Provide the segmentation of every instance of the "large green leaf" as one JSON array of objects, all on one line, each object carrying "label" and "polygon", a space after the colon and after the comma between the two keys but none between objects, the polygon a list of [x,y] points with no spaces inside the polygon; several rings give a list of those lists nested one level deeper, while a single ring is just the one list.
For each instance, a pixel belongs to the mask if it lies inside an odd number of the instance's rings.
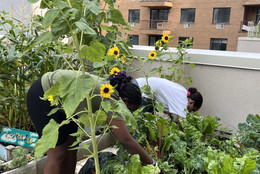
[{"label": "large green leaf", "polygon": [[119,24],[126,25],[127,24],[124,19],[122,14],[119,10],[115,9],[110,9],[111,14],[111,18],[109,20],[114,23]]},{"label": "large green leaf", "polygon": [[44,18],[42,24],[44,28],[45,28],[49,27],[57,16],[62,15],[60,14],[58,9],[52,9],[48,11],[47,11],[44,16]]},{"label": "large green leaf", "polygon": [[95,115],[96,126],[98,126],[102,124],[106,123],[107,119],[107,115],[104,111],[100,110],[97,110],[94,115]]},{"label": "large green leaf", "polygon": [[89,10],[96,15],[98,15],[100,10],[100,3],[96,0],[91,0],[93,1],[87,0],[83,0],[83,3],[87,8]]},{"label": "large green leaf", "polygon": [[50,95],[51,95],[55,96],[59,94],[59,83],[57,83],[53,85],[50,89],[45,92],[43,98],[41,99],[46,100],[47,100]]},{"label": "large green leaf", "polygon": [[69,26],[68,24],[62,17],[60,18],[57,17],[53,22],[53,24],[51,28],[51,33],[54,35],[52,36],[59,37],[63,35],[68,33],[69,31]]},{"label": "large green leaf", "polygon": [[102,62],[104,58],[104,56],[106,52],[106,47],[101,43],[96,40],[97,41],[93,41],[90,46],[83,46],[81,50],[82,57],[91,61],[92,62]]},{"label": "large green leaf", "polygon": [[87,23],[84,18],[81,18],[79,21],[75,22],[75,25],[82,31],[83,31],[84,34],[95,35],[97,34],[96,31],[91,28]]},{"label": "large green leaf", "polygon": [[85,74],[85,75],[78,76],[76,77],[66,76],[62,76],[60,80],[60,87],[59,91],[63,101],[63,107],[67,116],[68,117],[72,115],[75,111],[79,104],[83,101],[93,88],[94,84],[94,81],[90,75]]},{"label": "large green leaf", "polygon": [[59,128],[59,124],[54,121],[56,120],[51,119],[49,123],[45,126],[42,133],[42,137],[37,141],[35,149],[35,160],[39,159],[40,158],[46,153],[49,148],[53,148],[55,147],[58,140],[58,136],[59,132],[58,130]]}]

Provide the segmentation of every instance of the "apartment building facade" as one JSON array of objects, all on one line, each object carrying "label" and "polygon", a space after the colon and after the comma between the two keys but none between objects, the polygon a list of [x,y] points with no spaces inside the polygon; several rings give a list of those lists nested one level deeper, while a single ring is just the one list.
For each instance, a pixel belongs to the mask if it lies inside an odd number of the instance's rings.
[{"label": "apartment building facade", "polygon": [[198,49],[223,50],[232,51],[237,51],[238,37],[246,37],[248,33],[244,30],[242,30],[242,26],[246,26],[248,21],[253,21],[256,25],[260,20],[260,0],[182,0],[117,0],[117,4],[125,19],[130,23],[132,31],[127,32],[132,35],[131,40],[132,44],[137,45],[154,45],[156,41],[160,39],[163,34],[174,35],[173,42],[171,42],[169,46],[176,47],[180,41],[184,40],[190,37],[193,39],[193,48]]}]

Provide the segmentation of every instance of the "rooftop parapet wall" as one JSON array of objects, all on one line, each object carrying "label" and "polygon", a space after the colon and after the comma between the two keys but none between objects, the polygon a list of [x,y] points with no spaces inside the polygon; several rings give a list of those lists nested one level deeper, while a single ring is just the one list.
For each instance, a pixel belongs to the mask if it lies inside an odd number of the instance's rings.
[{"label": "rooftop parapet wall", "polygon": [[[260,100],[259,102],[260,95],[259,91],[260,87],[260,54],[256,53],[232,52],[213,51],[207,50],[190,49],[187,56],[191,58],[190,61],[196,64],[196,68],[192,68],[186,65],[185,74],[191,76],[193,80],[192,86],[197,88],[202,93],[204,100],[202,107],[198,112],[200,115],[207,116],[207,115],[220,117],[222,121],[222,127],[227,127],[233,130],[237,129],[238,123],[245,121],[248,114],[260,114]],[[149,51],[154,49],[153,47],[143,46],[135,46],[131,50],[136,56],[145,57],[147,56]],[[142,77],[144,74],[136,73],[131,75],[135,77]],[[157,67],[158,63],[155,61],[151,68]],[[165,63],[164,66],[166,68],[170,66],[170,64]],[[171,48],[171,51],[175,52],[176,48]],[[139,67],[138,63],[133,66]]]}]

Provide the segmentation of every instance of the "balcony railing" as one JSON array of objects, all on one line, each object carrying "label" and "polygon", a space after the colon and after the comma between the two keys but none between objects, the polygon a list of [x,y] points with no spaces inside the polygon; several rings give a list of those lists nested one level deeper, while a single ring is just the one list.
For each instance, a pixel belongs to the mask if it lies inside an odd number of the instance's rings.
[{"label": "balcony railing", "polygon": [[169,30],[169,21],[167,20],[141,20],[140,25],[140,29],[153,30]]},{"label": "balcony railing", "polygon": [[248,34],[248,37],[260,37],[260,20],[258,23],[255,21],[241,21],[241,25],[240,30],[241,28],[240,32],[244,32]]},{"label": "balcony railing", "polygon": [[173,3],[172,0],[141,0],[141,6],[146,7],[165,7],[172,8]]}]

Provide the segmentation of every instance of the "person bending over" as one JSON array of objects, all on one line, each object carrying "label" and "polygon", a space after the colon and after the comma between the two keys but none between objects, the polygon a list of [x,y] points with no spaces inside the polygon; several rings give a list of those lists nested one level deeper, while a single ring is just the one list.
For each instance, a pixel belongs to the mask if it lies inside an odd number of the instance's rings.
[{"label": "person bending over", "polygon": [[[76,77],[77,74],[71,70],[58,70],[53,72],[49,72],[45,74],[39,79],[33,83],[28,92],[27,99],[27,106],[29,114],[40,137],[42,136],[43,128],[49,123],[50,119],[54,119],[58,123],[60,123],[67,118],[63,111],[59,111],[49,116],[46,115],[53,109],[49,101],[45,101],[40,99],[51,86],[58,82],[62,76],[69,76]],[[60,127],[58,141],[55,148],[52,148],[47,151],[47,161],[44,168],[44,174],[74,174],[75,171],[77,150],[68,150],[72,144],[76,141],[75,137],[69,135],[78,131],[78,126],[72,121],[68,124]],[[130,111],[136,110],[140,105],[142,99],[140,89],[134,84],[130,82],[132,78],[128,76],[124,73],[117,76],[110,77],[109,80],[110,84],[115,87],[114,91],[111,95],[111,97],[106,99],[110,101],[115,100],[122,100]],[[117,129],[111,127],[111,130],[117,139],[130,154],[139,154],[142,162],[146,164],[153,164],[154,161],[131,136],[123,118],[119,112],[117,117],[112,119],[112,114],[107,114],[107,121],[111,126],[116,125]],[[98,78],[99,80],[94,90],[94,94],[100,94],[100,88],[103,84],[108,83],[106,79],[99,78],[96,76],[89,74],[95,82]],[[101,100],[101,96],[92,98],[93,113],[100,108]],[[76,110],[83,110],[86,106],[86,101],[82,101]]]}]

